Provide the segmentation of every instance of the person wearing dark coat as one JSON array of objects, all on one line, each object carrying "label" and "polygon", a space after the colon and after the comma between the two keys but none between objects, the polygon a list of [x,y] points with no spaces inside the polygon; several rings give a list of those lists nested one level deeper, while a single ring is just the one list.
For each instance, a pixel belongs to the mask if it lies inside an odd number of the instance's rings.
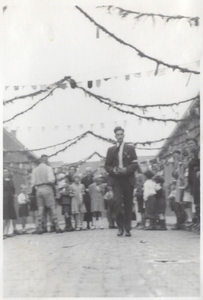
[{"label": "person wearing dark coat", "polygon": [[91,199],[89,193],[89,186],[94,183],[92,172],[92,169],[89,167],[87,167],[86,170],[86,176],[82,178],[81,183],[85,186],[84,203],[86,208],[86,212],[84,216],[84,221],[88,222],[87,223],[87,229],[90,229],[90,222],[92,222],[91,202]]},{"label": "person wearing dark coat", "polygon": [[[125,235],[129,237],[130,236],[132,211],[133,193],[134,188],[135,184],[135,178],[134,174],[138,166],[136,153],[134,147],[125,143],[124,142],[124,129],[119,126],[114,129],[115,136],[118,143],[114,146],[109,148],[107,152],[106,160],[105,164],[105,168],[109,175],[108,185],[112,186],[115,199],[115,208],[116,222],[119,229],[117,235],[122,237],[125,229]],[[124,212],[123,214],[122,207],[122,203],[124,208]]]},{"label": "person wearing dark coat", "polygon": [[189,189],[191,194],[194,198],[194,201],[196,213],[196,218],[195,223],[200,224],[200,158],[199,156],[200,150],[198,146],[197,140],[195,138],[191,138],[187,140],[187,143],[191,154],[191,158],[189,162],[188,169],[188,181]]},{"label": "person wearing dark coat", "polygon": [[3,171],[3,224],[4,238],[5,238],[9,237],[8,233],[10,222],[10,220],[12,220],[13,226],[13,234],[19,234],[21,233],[17,230],[16,229],[16,222],[17,216],[14,204],[15,190],[14,184],[12,179],[10,175],[9,177],[9,172],[7,168],[4,168]]}]

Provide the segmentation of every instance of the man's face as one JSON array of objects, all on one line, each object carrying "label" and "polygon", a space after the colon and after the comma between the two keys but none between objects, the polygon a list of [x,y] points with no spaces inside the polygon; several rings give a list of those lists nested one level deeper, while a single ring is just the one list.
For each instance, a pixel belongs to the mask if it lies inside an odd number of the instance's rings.
[{"label": "man's face", "polygon": [[91,170],[87,170],[86,173],[87,176],[91,176],[92,175],[92,171]]},{"label": "man's face", "polygon": [[80,178],[79,177],[75,177],[74,180],[76,184],[79,184],[80,182]]},{"label": "man's face", "polygon": [[76,171],[74,167],[71,167],[69,170],[70,175],[76,174],[75,173]]},{"label": "man's face", "polygon": [[124,138],[124,132],[122,130],[118,130],[115,134],[116,139],[118,143],[122,143]]},{"label": "man's face", "polygon": [[193,140],[189,140],[188,143],[188,147],[190,151],[192,151],[196,148],[196,144]]}]

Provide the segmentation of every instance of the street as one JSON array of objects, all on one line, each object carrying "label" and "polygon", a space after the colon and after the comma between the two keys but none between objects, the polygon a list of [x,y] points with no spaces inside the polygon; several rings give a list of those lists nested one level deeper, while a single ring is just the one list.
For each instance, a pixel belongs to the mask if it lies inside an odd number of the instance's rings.
[{"label": "street", "polygon": [[107,223],[104,230],[99,229],[59,234],[51,233],[40,235],[34,235],[28,234],[6,239],[3,243],[4,247],[4,297],[104,297],[200,297],[200,236],[193,233],[184,231],[145,231],[136,229],[132,229],[132,237],[116,237],[117,229],[107,229]]}]

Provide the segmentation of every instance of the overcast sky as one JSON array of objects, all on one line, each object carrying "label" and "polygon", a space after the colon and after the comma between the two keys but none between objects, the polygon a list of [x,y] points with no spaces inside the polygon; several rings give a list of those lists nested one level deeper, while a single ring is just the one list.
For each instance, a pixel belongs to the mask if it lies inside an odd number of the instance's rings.
[{"label": "overcast sky", "polygon": [[[191,75],[164,68],[162,76],[154,76],[155,63],[144,58],[140,58],[135,51],[119,43],[100,31],[96,39],[96,27],[85,18],[74,6],[71,1],[35,1],[35,6],[31,0],[28,5],[24,1],[20,4],[7,1],[8,6],[3,15],[3,32],[4,48],[3,75],[4,85],[9,87],[4,92],[4,100],[23,94],[34,92],[32,86],[48,85],[61,79],[65,76],[70,76],[87,89],[87,80],[93,80],[93,87],[90,91],[103,96],[109,97],[113,100],[125,103],[141,104],[178,102],[196,96],[200,87],[198,75]],[[176,124],[169,122],[165,123],[159,122],[140,121],[135,117],[121,113],[103,104],[98,103],[96,99],[86,97],[82,91],[74,90],[70,88],[57,90],[49,98],[42,102],[32,110],[10,122],[5,124],[6,128],[17,130],[17,136],[22,143],[30,149],[46,146],[60,142],[89,130],[107,137],[113,138],[113,128],[117,125],[125,126],[126,134],[126,140],[131,142],[154,140],[168,136]],[[92,17],[103,26],[125,41],[140,49],[144,53],[171,64],[177,64],[195,70],[200,70],[196,61],[200,60],[202,46],[200,42],[201,33],[199,27],[194,26],[190,27],[186,20],[165,22],[157,17],[154,23],[151,18],[144,18],[137,22],[130,15],[122,20],[114,10],[110,15],[105,9],[95,8],[99,1],[94,1],[94,7],[91,0],[86,6],[84,2],[79,5]],[[199,16],[198,1],[155,1],[136,0],[127,4],[114,1],[114,5],[136,11],[172,15]],[[52,161],[61,161],[68,162],[80,160],[95,151],[105,155],[109,144],[90,137],[88,137],[62,154],[51,158]],[[177,107],[164,109],[150,109],[146,112],[146,116],[181,118],[189,104],[185,104]],[[27,98],[4,107],[4,120],[29,107],[43,96],[38,96],[33,99]],[[137,150],[138,155],[154,155],[158,151]],[[100,87],[96,87],[95,80],[111,77],[109,81],[101,80]],[[62,146],[46,151],[47,154],[52,154]],[[136,78],[133,74],[141,72],[141,78]],[[144,114],[141,110],[135,109],[135,113]],[[160,143],[150,147],[161,147]],[[126,80],[125,76],[130,74],[130,79]],[[19,86],[18,90],[14,90],[14,86]]]}]

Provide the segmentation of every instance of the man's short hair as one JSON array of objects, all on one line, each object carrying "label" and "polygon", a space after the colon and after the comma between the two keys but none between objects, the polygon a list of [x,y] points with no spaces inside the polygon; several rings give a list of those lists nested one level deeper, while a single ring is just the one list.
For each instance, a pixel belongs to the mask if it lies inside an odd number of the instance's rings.
[{"label": "man's short hair", "polygon": [[45,158],[49,157],[45,154],[41,155],[41,158]]},{"label": "man's short hair", "polygon": [[116,128],[115,126],[114,132],[116,135],[116,132],[121,130],[121,132],[122,130],[124,134],[124,130],[121,126],[117,126]]},{"label": "man's short hair", "polygon": [[181,154],[181,150],[178,149],[174,151],[173,154],[177,153],[180,154]]}]

